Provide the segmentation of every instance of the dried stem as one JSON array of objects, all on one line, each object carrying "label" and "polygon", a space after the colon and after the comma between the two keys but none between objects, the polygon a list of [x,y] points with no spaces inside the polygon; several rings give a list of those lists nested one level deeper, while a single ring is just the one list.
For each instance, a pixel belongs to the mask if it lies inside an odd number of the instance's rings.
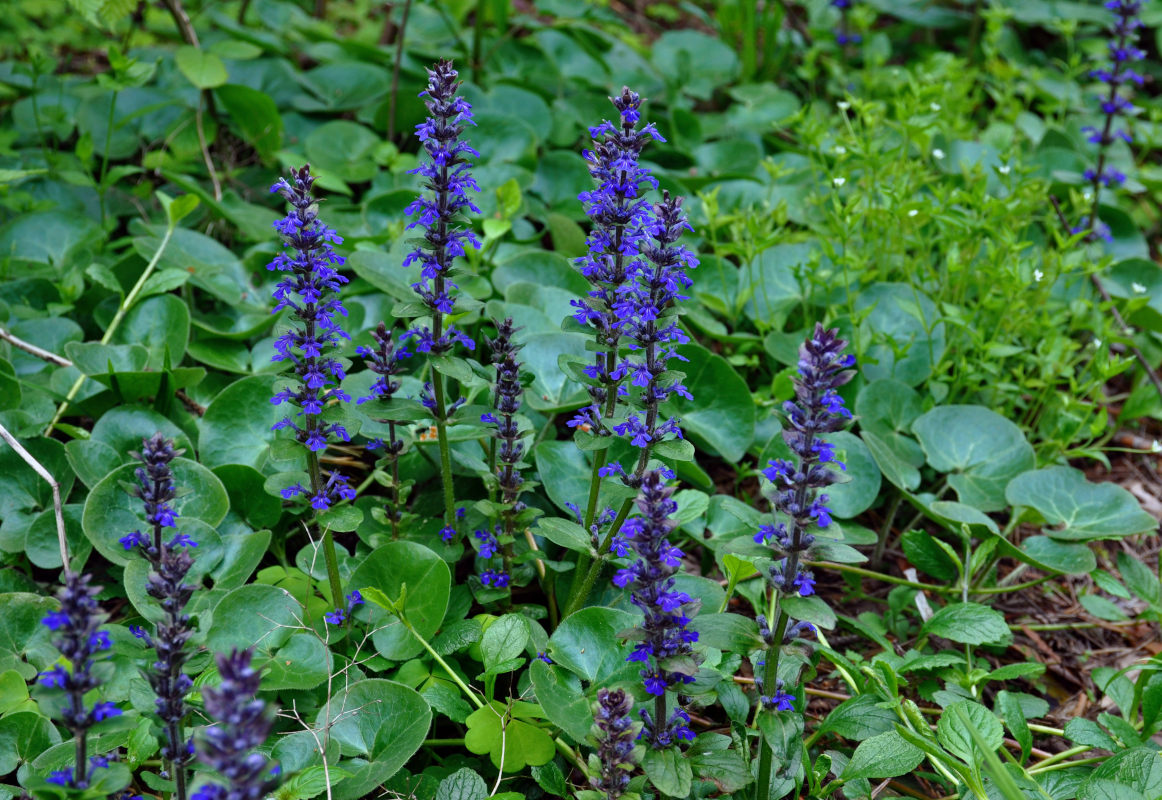
[{"label": "dried stem", "polygon": [[30,454],[4,426],[0,423],[0,438],[6,443],[42,478],[51,486],[58,538],[63,567],[67,570],[69,563],[68,548],[62,506],[59,483],[37,459]]}]

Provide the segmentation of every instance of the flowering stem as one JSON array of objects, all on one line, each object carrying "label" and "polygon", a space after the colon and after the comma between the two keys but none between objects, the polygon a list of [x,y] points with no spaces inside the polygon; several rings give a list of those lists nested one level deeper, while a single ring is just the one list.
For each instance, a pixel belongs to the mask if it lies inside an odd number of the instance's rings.
[{"label": "flowering stem", "polygon": [[[432,380],[433,392],[433,397],[436,407],[434,412],[437,430],[438,445],[440,453],[442,482],[445,505],[444,521],[446,526],[452,526],[455,521],[455,501],[450,450],[445,419],[446,411],[443,377],[438,371],[433,370]],[[436,337],[439,337],[439,322],[437,321],[434,328]]]},{"label": "flowering stem", "polygon": [[[337,564],[337,556],[331,529],[327,527],[322,529],[322,547],[332,602],[336,605],[340,604],[343,598],[342,585]],[[307,450],[308,467],[312,488],[312,496],[317,496],[323,492],[324,483],[322,479],[318,455],[315,451]],[[320,532],[317,512],[312,523],[316,532]],[[308,416],[308,431],[315,421],[314,416]]]},{"label": "flowering stem", "polygon": [[[401,500],[399,482],[399,457],[396,453],[391,459],[392,499],[392,505],[390,519],[393,540],[397,540],[399,536],[399,517]],[[396,440],[396,422],[389,419],[389,439],[393,444]]]},{"label": "flowering stem", "polygon": [[[779,609],[778,618],[772,639],[774,643],[766,652],[766,662],[764,670],[764,687],[772,687],[776,686],[779,659],[781,652],[781,644],[790,618],[785,611]],[[755,800],[766,800],[769,790],[773,756],[773,745],[765,742],[760,745],[759,767],[755,792]],[[778,606],[778,592],[774,589],[772,610]],[[755,721],[762,712],[762,704],[759,702]]]}]

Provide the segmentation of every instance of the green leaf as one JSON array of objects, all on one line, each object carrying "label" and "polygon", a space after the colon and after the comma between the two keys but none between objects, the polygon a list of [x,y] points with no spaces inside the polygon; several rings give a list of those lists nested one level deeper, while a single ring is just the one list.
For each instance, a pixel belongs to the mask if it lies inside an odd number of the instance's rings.
[{"label": "green leaf", "polygon": [[[360,590],[369,587],[380,591],[393,601],[399,598],[402,588],[406,583],[407,593],[404,608],[405,615],[420,636],[430,640],[442,623],[449,599],[451,576],[447,563],[428,548],[413,542],[397,541],[382,546],[373,551],[361,562],[347,582],[349,587]],[[407,630],[394,615],[377,607],[369,608],[365,606],[356,611],[356,616],[362,620],[366,615],[373,631],[372,642],[381,655],[391,660],[406,660],[419,654],[423,649],[420,641]]]},{"label": "green leaf", "polygon": [[829,713],[817,730],[817,734],[831,733],[849,740],[858,742],[892,730],[899,719],[892,709],[882,707],[879,698],[870,694],[862,694],[843,702]]},{"label": "green leaf", "polygon": [[[952,704],[945,708],[938,720],[937,735],[940,742],[949,752],[970,764],[979,763],[982,756],[967,726],[971,725],[978,732],[989,751],[994,751],[1003,744],[1004,737],[1001,723],[988,709],[976,702],[964,700]],[[967,720],[967,725],[958,712],[963,712]]]},{"label": "green leaf", "polygon": [[459,770],[441,781],[436,793],[436,800],[484,800],[490,793],[484,780],[473,770],[466,767]]},{"label": "green leaf", "polygon": [[343,761],[340,765],[351,774],[333,787],[333,800],[355,800],[364,796],[396,774],[422,745],[431,723],[431,711],[424,699],[411,688],[388,680],[367,679],[355,682],[335,695],[318,714],[316,724],[332,724],[331,736],[339,742],[342,752],[358,754],[363,758]]},{"label": "green leaf", "polygon": [[[6,520],[21,511],[52,508],[53,502],[51,485],[42,478],[13,450],[4,442],[0,441],[0,519]],[[21,444],[60,484],[61,498],[67,498],[74,483],[74,477],[67,460],[65,448],[59,441],[39,437],[22,439]]]},{"label": "green leaf", "polygon": [[574,502],[580,503],[580,498],[586,498],[590,490],[591,467],[585,454],[577,449],[572,442],[557,440],[546,440],[538,443],[534,451],[534,459],[540,482],[551,500],[563,511],[568,512],[567,503]]},{"label": "green leaf", "polygon": [[[129,493],[125,487],[135,485],[135,472],[140,464],[133,463],[122,466],[112,472],[93,488],[85,502],[82,523],[85,534],[98,552],[114,564],[124,565],[132,558],[118,540],[134,530],[148,531],[150,527],[145,518],[141,501]],[[182,519],[198,520],[212,527],[217,526],[224,518],[229,508],[228,495],[220,480],[206,467],[185,458],[176,458],[171,463],[175,484],[179,493],[172,505],[179,516],[178,531],[182,529]]]},{"label": "green leaf", "polygon": [[1157,575],[1149,567],[1122,551],[1117,554],[1117,562],[1118,570],[1127,587],[1140,598],[1155,608],[1162,605],[1162,586]]},{"label": "green leaf", "polygon": [[1032,745],[1032,734],[1030,730],[1023,710],[1019,701],[1005,689],[997,693],[995,704],[995,709],[1003,718],[1005,725],[1021,747],[1021,762],[1028,758]]},{"label": "green leaf", "polygon": [[642,760],[642,767],[648,779],[661,794],[672,797],[685,798],[690,794],[692,788],[693,772],[692,764],[676,746],[658,750],[648,748]]},{"label": "green leaf", "polygon": [[952,582],[959,574],[954,560],[929,532],[918,529],[914,529],[905,532],[900,538],[902,549],[909,562],[925,573],[945,582]]},{"label": "green leaf", "polygon": [[275,651],[285,644],[300,624],[302,608],[299,602],[284,589],[266,584],[249,584],[237,588],[224,595],[214,608],[212,624],[206,635],[206,645],[212,652],[229,652],[233,648],[255,647],[263,655],[276,659]]},{"label": "green leaf", "polygon": [[216,396],[208,406],[200,422],[199,451],[202,463],[214,467],[225,464],[244,464],[262,470],[267,466],[269,457],[269,444],[277,436],[269,428],[290,413],[286,406],[275,406],[270,402],[277,377],[270,375],[255,375],[232,382]]},{"label": "green leaf", "polygon": [[732,613],[699,614],[692,620],[690,628],[699,634],[698,643],[721,650],[737,653],[745,653],[761,645],[757,625],[753,619]]},{"label": "green leaf", "polygon": [[998,511],[1006,507],[1005,487],[1014,477],[1036,466],[1034,453],[1019,427],[995,412],[981,406],[951,405],[937,407],[915,420],[913,429],[932,467],[940,472],[952,472],[948,482],[956,491],[961,502],[984,511]]},{"label": "green leaf", "polygon": [[807,621],[819,627],[829,630],[835,627],[837,620],[835,613],[827,603],[819,597],[814,595],[807,597],[793,595],[782,598],[782,607],[793,619]]},{"label": "green leaf", "polygon": [[581,525],[566,519],[554,517],[542,517],[537,522],[534,532],[543,536],[547,539],[571,551],[586,553],[590,551],[592,546],[589,536]]},{"label": "green leaf", "polygon": [[148,350],[139,344],[125,345],[111,345],[94,342],[81,343],[72,342],[65,345],[65,354],[82,374],[89,376],[141,370],[148,360]]},{"label": "green leaf", "polygon": [[862,361],[862,374],[870,381],[893,378],[909,386],[917,386],[929,376],[945,351],[945,325],[940,321],[933,301],[906,283],[873,283],[856,294],[856,312],[868,312],[860,324],[860,334],[874,343],[866,348]]},{"label": "green leaf", "polygon": [[829,498],[828,505],[834,517],[841,519],[852,519],[869,508],[879,495],[881,484],[881,473],[869,449],[860,438],[850,432],[840,431],[822,437],[839,451],[839,460],[845,462],[846,468],[840,474],[850,480],[846,482],[835,484],[827,488]]},{"label": "green leaf", "polygon": [[274,100],[266,93],[244,85],[228,84],[217,88],[215,95],[238,129],[242,139],[253,146],[264,163],[271,163],[282,144],[283,134],[283,122]]},{"label": "green leaf", "polygon": [[841,775],[846,782],[861,778],[888,778],[909,774],[924,760],[924,753],[918,748],[903,739],[898,732],[892,730],[874,736],[860,743]]},{"label": "green leaf", "polygon": [[499,664],[515,659],[523,653],[527,647],[529,636],[528,624],[522,616],[507,614],[494,621],[484,632],[480,645],[481,652],[484,657],[484,666],[488,671]]},{"label": "green leaf", "polygon": [[180,298],[173,295],[160,295],[148,298],[135,304],[125,316],[112,341],[119,344],[137,346],[144,345],[148,355],[144,365],[146,369],[156,371],[165,369],[167,362],[173,366],[179,365],[185,355],[190,334],[190,316],[188,307]]},{"label": "green leaf", "polygon": [[564,619],[549,639],[548,653],[555,663],[571,671],[589,684],[610,685],[621,675],[636,675],[636,670],[624,661],[628,649],[617,639],[617,634],[634,626],[640,621],[640,615],[604,607],[587,607]]},{"label": "green leaf", "polygon": [[999,552],[1048,572],[1076,575],[1091,573],[1097,567],[1096,556],[1087,544],[1076,542],[1064,542],[1038,535],[1028,537],[1021,542],[1019,548],[997,535],[996,539]]},{"label": "green leaf", "polygon": [[1054,466],[1020,474],[1007,485],[1006,496],[1010,504],[1033,509],[1050,525],[1055,527],[1043,529],[1043,533],[1056,540],[1085,541],[1108,539],[1151,531],[1157,528],[1157,520],[1144,511],[1128,491],[1113,483],[1091,484],[1080,470],[1064,466]]},{"label": "green leaf", "polygon": [[175,52],[175,61],[179,71],[198,89],[211,89],[225,84],[228,79],[228,74],[225,66],[221,59],[217,56],[190,45],[184,45]]},{"label": "green leaf", "polygon": [[1066,724],[1064,729],[1066,738],[1074,743],[1116,752],[1120,749],[1115,740],[1094,721],[1084,718],[1073,718]]},{"label": "green leaf", "polygon": [[958,643],[976,645],[1006,643],[1012,636],[1003,614],[981,604],[969,602],[951,604],[937,611],[923,626],[922,633],[929,635],[936,635]]},{"label": "green leaf", "polygon": [[467,724],[468,730],[465,736],[464,746],[471,752],[479,754],[488,753],[494,766],[506,773],[520,772],[527,765],[541,765],[551,761],[556,751],[552,738],[546,731],[515,718],[512,709],[500,702],[494,701],[468,715]]},{"label": "green leaf", "polygon": [[0,672],[15,670],[26,681],[31,681],[39,670],[29,662],[29,655],[36,653],[36,663],[48,663],[59,655],[51,644],[52,634],[42,623],[43,618],[51,611],[59,608],[59,602],[54,598],[22,592],[0,593]]},{"label": "green leaf", "polygon": [[180,222],[197,208],[200,203],[200,199],[196,195],[186,194],[175,198],[165,206],[168,221],[170,225],[176,228]]},{"label": "green leaf", "polygon": [[314,633],[296,632],[273,656],[265,666],[262,682],[264,690],[311,690],[325,683],[332,673],[333,663],[331,652],[325,643]]},{"label": "green leaf", "polygon": [[576,742],[584,742],[594,721],[590,701],[576,676],[562,667],[547,664],[536,658],[530,665],[530,675],[538,702],[542,707],[548,719]]},{"label": "green leaf", "polygon": [[687,375],[684,382],[695,399],[691,401],[676,397],[665,404],[666,413],[680,417],[683,430],[701,447],[719,455],[731,462],[740,461],[753,441],[755,425],[755,404],[747,384],[726,359],[703,348],[690,345],[679,348],[679,354],[689,361],[680,363],[680,369]]}]

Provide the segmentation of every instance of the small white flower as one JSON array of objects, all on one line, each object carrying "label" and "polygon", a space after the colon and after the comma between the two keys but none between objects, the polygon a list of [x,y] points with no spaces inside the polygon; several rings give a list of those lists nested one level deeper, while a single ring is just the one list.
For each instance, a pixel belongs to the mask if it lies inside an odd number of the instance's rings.
[{"label": "small white flower", "polygon": [[1035,282],[1039,282],[1044,278],[1044,273],[1039,269],[1035,269],[1033,273],[1033,277]]},{"label": "small white flower", "polygon": [[846,180],[844,177],[833,177],[833,183],[836,188],[842,187],[845,184]]},{"label": "small white flower", "polygon": [[935,159],[940,160],[945,159],[945,152],[941,149],[937,148],[932,151],[932,155]]},{"label": "small white flower", "polygon": [[935,102],[931,102],[930,107],[931,111],[935,112],[939,112],[942,108],[940,104]]},{"label": "small white flower", "polygon": [[1139,294],[1145,294],[1147,290],[1147,287],[1143,285],[1133,281],[1131,287],[1134,293]]},{"label": "small white flower", "polygon": [[1083,199],[1087,201],[1092,199],[1092,191],[1087,190],[1083,192]]},{"label": "small white flower", "polygon": [[844,145],[836,145],[834,148],[834,152],[839,155],[844,155],[847,151]]},{"label": "small white flower", "polygon": [[846,111],[850,109],[851,105],[849,101],[839,101],[837,104],[837,108],[842,111]]},{"label": "small white flower", "polygon": [[1093,340],[1093,344],[1095,348],[1099,348],[1102,344],[1102,340],[1099,338],[1094,338]]},{"label": "small white flower", "polygon": [[916,209],[912,209],[907,212],[909,217],[914,217],[918,215],[919,211]]},{"label": "small white flower", "polygon": [[1009,164],[1005,164],[998,167],[999,173],[1003,175],[1008,175],[1011,171],[1011,167]]},{"label": "small white flower", "polygon": [[1151,447],[1151,451],[1155,453],[1162,452],[1162,444],[1156,438],[1152,443]]}]

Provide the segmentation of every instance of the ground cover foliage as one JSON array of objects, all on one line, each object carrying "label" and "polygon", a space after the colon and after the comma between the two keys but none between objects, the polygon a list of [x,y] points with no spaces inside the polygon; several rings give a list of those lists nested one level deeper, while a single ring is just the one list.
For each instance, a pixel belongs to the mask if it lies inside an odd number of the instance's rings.
[{"label": "ground cover foliage", "polygon": [[280,798],[941,797],[1135,800],[1162,797],[1157,517],[1162,293],[1155,253],[1160,219],[1158,5],[1126,2],[794,3],[362,2],[43,0],[13,3],[0,24],[0,593],[0,798]]}]

